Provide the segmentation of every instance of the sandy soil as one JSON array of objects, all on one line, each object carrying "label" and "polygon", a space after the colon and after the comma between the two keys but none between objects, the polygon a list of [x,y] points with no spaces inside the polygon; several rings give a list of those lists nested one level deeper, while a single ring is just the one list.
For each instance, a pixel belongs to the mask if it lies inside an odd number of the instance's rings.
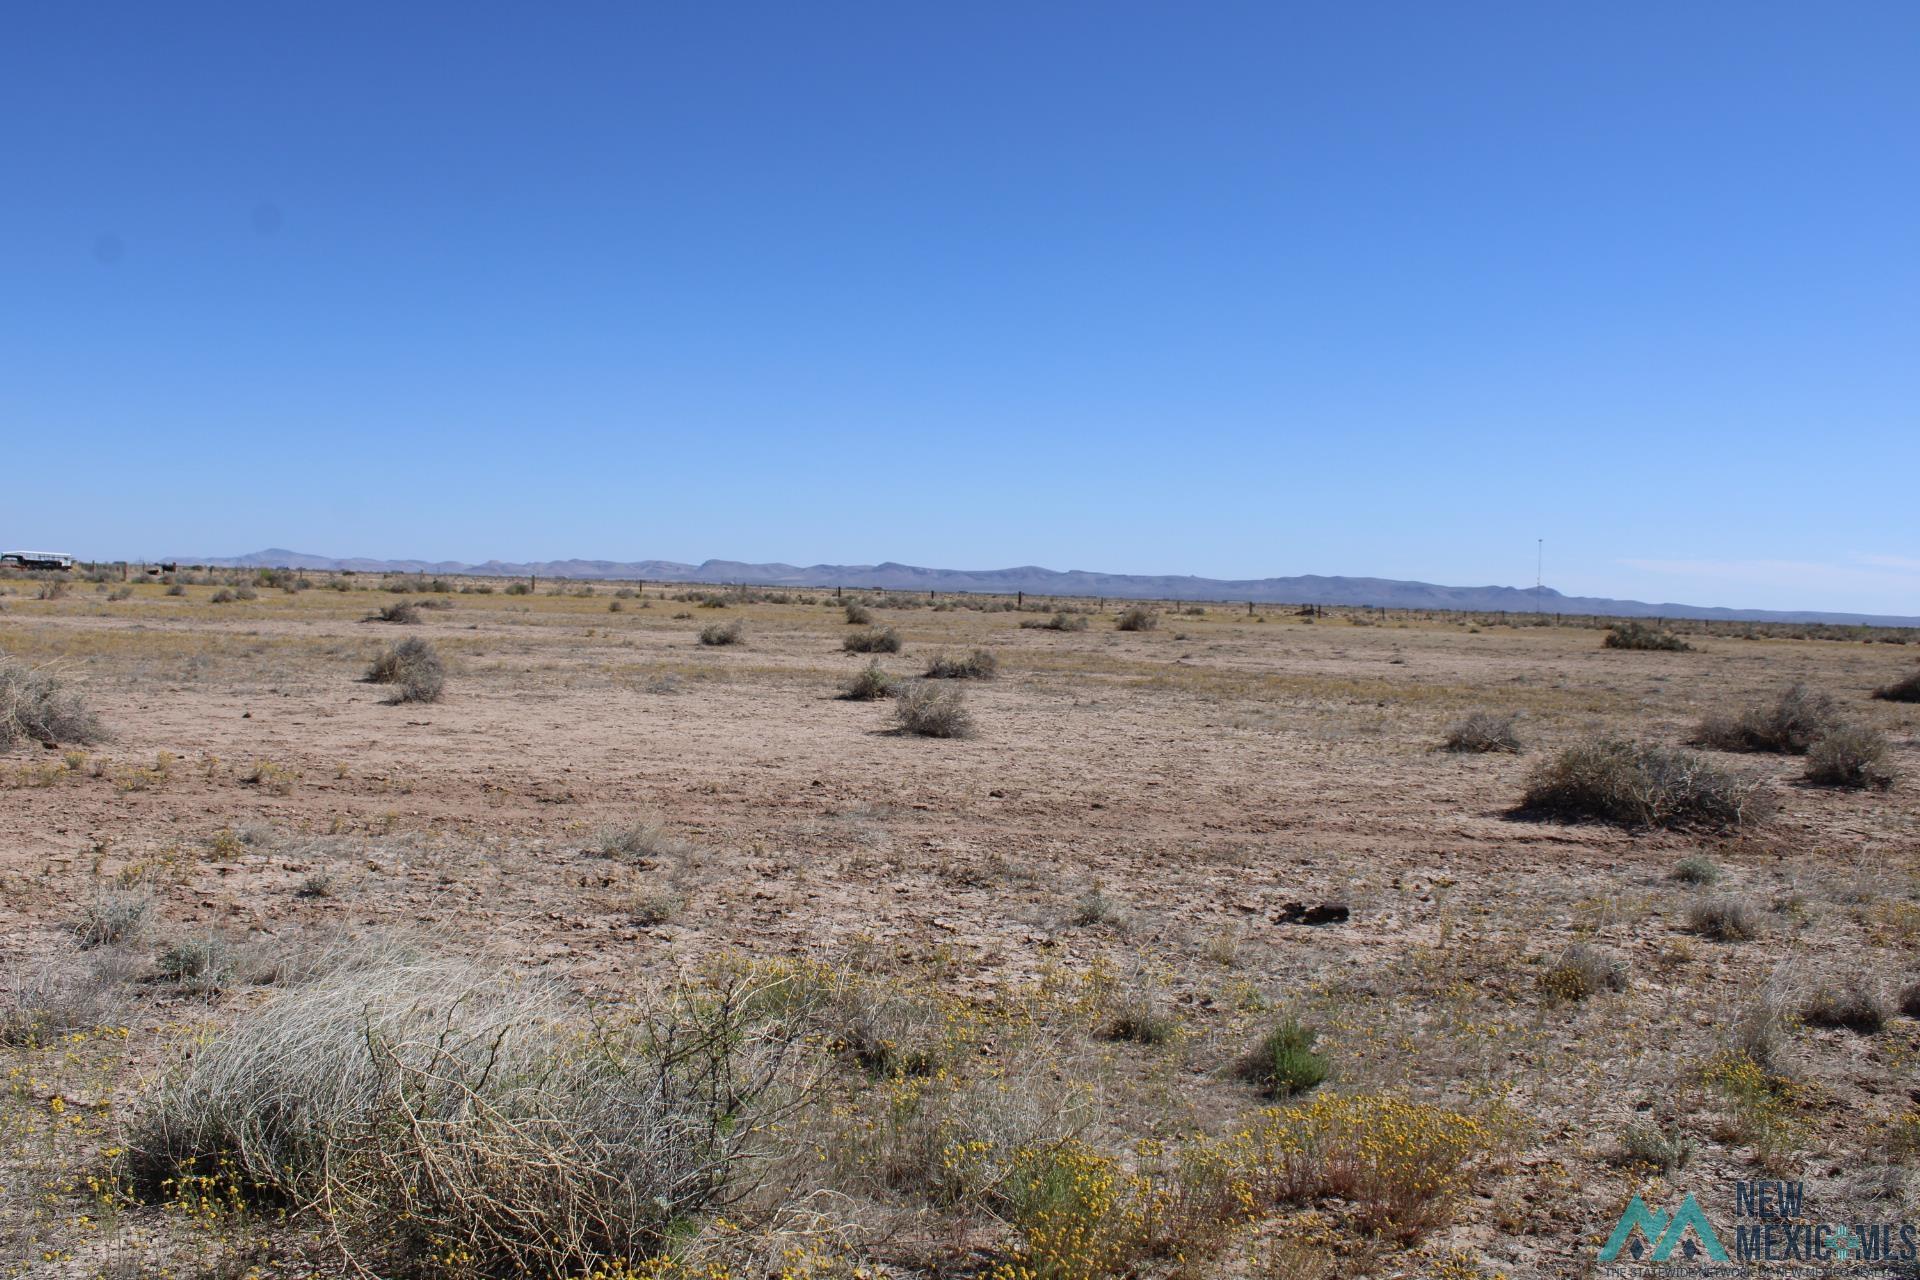
[{"label": "sandy soil", "polygon": [[[886,704],[840,701],[836,686],[867,661],[839,650],[849,628],[828,604],[748,604],[719,612],[649,594],[610,613],[610,587],[593,597],[462,595],[408,629],[361,620],[388,595],[317,590],[221,605],[142,584],[131,600],[4,598],[0,648],[83,687],[114,733],[80,768],[34,745],[0,758],[0,965],[13,972],[71,944],[71,923],[98,886],[135,875],[156,886],[165,931],[269,938],[327,925],[421,930],[613,994],[722,951],[823,955],[871,945],[982,1001],[1056,968],[1153,966],[1190,1033],[1152,1129],[1207,1128],[1254,1104],[1222,1070],[1249,1034],[1248,997],[1317,1010],[1335,1050],[1336,1084],[1450,1099],[1500,1089],[1531,1122],[1518,1148],[1430,1249],[1451,1248],[1512,1276],[1584,1273],[1626,1195],[1649,1186],[1708,1192],[1755,1171],[1755,1153],[1707,1118],[1717,1103],[1694,1081],[1733,1013],[1770,980],[1861,972],[1892,993],[1915,978],[1920,912],[1920,710],[1868,696],[1914,663],[1912,647],[1707,635],[1690,654],[1606,651],[1593,629],[1392,616],[1365,624],[1219,606],[1137,633],[1022,629],[1014,612],[880,609],[906,642],[883,666],[914,675],[935,650],[991,646],[1002,674],[965,689],[979,731],[963,741],[900,736]],[[1522,820],[1511,812],[1537,759],[1596,732],[1679,743],[1705,711],[1769,695],[1801,679],[1835,694],[1853,717],[1887,731],[1906,779],[1884,794],[1806,787],[1791,756],[1717,756],[1770,782],[1779,815],[1737,836],[1690,835]],[[1920,1099],[1920,1025],[1898,1016],[1878,1036],[1806,1027],[1791,1042],[1799,1095],[1792,1171],[1818,1200],[1917,1216],[1909,1153],[1883,1140]],[[1760,940],[1718,944],[1690,933],[1676,861],[1706,854],[1768,917]],[[430,637],[450,659],[449,694],[434,705],[395,705],[359,678],[373,652],[402,632]],[[1570,1005],[1541,999],[1539,969],[1575,939],[1603,945],[1631,966],[1626,992]],[[1619,1135],[1640,1116],[1679,1109],[1698,1143],[1691,1165],[1666,1180],[1618,1160]],[[1435,749],[1449,722],[1478,707],[1520,711],[1526,755],[1456,755]],[[631,867],[593,853],[597,831],[659,819],[700,852]],[[1348,905],[1352,919],[1322,928],[1284,923],[1287,903]],[[701,647],[700,626],[744,617],[746,645]],[[184,1016],[156,991],[139,1013],[143,1027]],[[668,919],[634,907],[665,886],[681,905]],[[1381,1275],[1421,1270],[1426,1254],[1365,1264]]]}]

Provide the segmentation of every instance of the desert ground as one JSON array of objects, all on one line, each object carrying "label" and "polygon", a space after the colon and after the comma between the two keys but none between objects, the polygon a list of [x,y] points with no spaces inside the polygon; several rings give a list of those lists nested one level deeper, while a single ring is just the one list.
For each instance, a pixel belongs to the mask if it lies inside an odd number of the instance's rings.
[{"label": "desert ground", "polygon": [[[1920,1220],[1920,706],[1871,696],[1917,667],[1906,637],[1831,629],[1681,625],[1689,651],[1607,649],[1601,622],[1158,603],[1149,630],[1117,629],[1126,602],[1051,602],[567,584],[228,577],[164,583],[0,581],[0,652],[83,696],[107,734],[96,743],[19,741],[0,758],[0,1076],[0,1271],[15,1276],[596,1275],[603,1276],[1603,1276],[1598,1251],[1632,1196],[1665,1206],[1692,1192],[1732,1245],[1735,1180],[1798,1182],[1814,1220],[1866,1224]],[[1705,716],[1771,701],[1796,682],[1828,695],[1847,721],[1885,735],[1891,787],[1812,786],[1800,754],[1700,750],[1772,805],[1736,822],[1643,826],[1519,811],[1533,773],[1564,750],[1605,737],[1681,748]],[[700,1192],[639,1198],[650,1225],[609,1225],[589,1193],[561,1225],[501,1207],[556,1196],[598,1156],[526,1117],[584,1056],[564,1046],[612,1027],[611,1080],[637,1061],[676,1099],[658,1028],[703,1045],[731,1100],[700,1145]],[[159,1123],[253,1026],[296,1006],[331,1009],[391,1114],[347,1120],[314,1170],[268,1167],[222,1124]],[[870,661],[908,682],[938,653],[995,655],[993,677],[936,682],[964,699],[968,736],[903,733],[892,699],[839,696]],[[477,1082],[460,1020],[482,1009],[489,1054],[517,1034],[508,1007],[544,1027],[511,1105]],[[417,636],[445,660],[445,694],[411,703],[362,678],[382,649]],[[1452,726],[1478,710],[1514,716],[1519,752],[1442,750]],[[1275,1075],[1270,1034],[1285,1026],[1306,1071]],[[869,628],[892,628],[899,652],[845,652]],[[368,620],[397,601],[430,601],[412,624]],[[200,1111],[251,1106],[229,1079]],[[738,644],[702,644],[702,629],[739,622]]]}]

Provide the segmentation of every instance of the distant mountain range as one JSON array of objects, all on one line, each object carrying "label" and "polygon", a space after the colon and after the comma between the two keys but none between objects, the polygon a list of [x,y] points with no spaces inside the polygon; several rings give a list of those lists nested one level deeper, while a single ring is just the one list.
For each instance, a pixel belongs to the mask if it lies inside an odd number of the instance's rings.
[{"label": "distant mountain range", "polygon": [[230,568],[287,568],[320,571],[559,578],[745,585],[993,593],[1025,592],[1030,595],[1363,606],[1398,609],[1488,612],[1544,612],[1738,621],[1797,622],[1920,627],[1920,617],[1724,608],[1561,595],[1551,588],[1529,589],[1502,586],[1456,587],[1389,579],[1311,575],[1238,580],[1169,575],[1138,575],[1053,570],[1032,566],[987,570],[934,569],[890,562],[873,565],[795,565],[709,560],[697,565],[657,560],[622,562],[577,559],[528,563],[339,559],[274,548],[232,558],[183,558],[183,562]]}]

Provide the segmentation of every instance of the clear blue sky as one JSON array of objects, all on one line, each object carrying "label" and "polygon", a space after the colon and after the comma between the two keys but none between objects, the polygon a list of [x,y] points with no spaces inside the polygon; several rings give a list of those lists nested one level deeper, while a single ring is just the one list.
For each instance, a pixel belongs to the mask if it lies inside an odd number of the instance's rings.
[{"label": "clear blue sky", "polygon": [[1320,572],[1531,585],[1536,537],[1547,538],[1547,582],[1567,591],[1702,603],[1920,613],[1920,12],[1916,3],[888,4],[13,4],[0,34],[0,425],[8,447],[0,541],[98,555],[231,554],[276,544],[324,554],[528,559],[566,556],[1010,565],[1239,576]]}]

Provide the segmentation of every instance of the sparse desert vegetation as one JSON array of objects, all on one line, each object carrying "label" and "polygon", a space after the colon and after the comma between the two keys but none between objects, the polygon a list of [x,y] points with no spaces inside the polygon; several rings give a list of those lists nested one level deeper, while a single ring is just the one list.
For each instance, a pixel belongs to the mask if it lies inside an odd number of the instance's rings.
[{"label": "sparse desert vegetation", "polygon": [[1689,652],[1694,647],[1667,628],[1634,620],[1619,622],[1608,630],[1603,640],[1604,647],[1611,649],[1682,652]]},{"label": "sparse desert vegetation", "polygon": [[[1832,1220],[1870,1219],[1881,1184],[1821,1172],[1899,1165],[1920,1028],[1920,856],[1911,770],[1917,724],[1887,687],[1886,650],[1855,635],[1683,626],[1685,680],[1602,648],[1599,623],[1316,611],[1150,604],[1182,637],[1112,635],[1101,602],[894,596],[690,589],[660,609],[604,584],[361,578],[233,576],[6,598],[0,865],[0,1276],[381,1274],[399,1280],[935,1277],[1543,1277],[1580,1273],[1628,1196],[1747,1177],[1806,1176]],[[843,649],[897,618],[915,656]],[[427,601],[429,627],[367,628],[368,616]],[[411,713],[406,690],[440,689],[457,661],[458,695]],[[754,644],[719,653],[692,641],[711,629]]]},{"label": "sparse desert vegetation", "polygon": [[1562,819],[1596,819],[1640,827],[1730,829],[1762,819],[1773,805],[1758,779],[1738,776],[1689,751],[1616,739],[1603,739],[1570,746],[1536,768],[1528,782],[1522,809]]},{"label": "sparse desert vegetation", "polygon": [[392,686],[394,702],[436,702],[442,697],[445,684],[445,665],[432,642],[416,637],[410,637],[393,644],[381,652],[369,667],[365,677],[368,682]]},{"label": "sparse desert vegetation", "polygon": [[1474,712],[1457,722],[1449,729],[1443,745],[1447,751],[1465,753],[1496,753],[1519,754],[1525,748],[1517,729],[1517,715],[1480,710]]},{"label": "sparse desert vegetation", "polygon": [[102,740],[105,730],[79,690],[67,687],[53,670],[31,667],[20,661],[0,656],[0,753],[4,753],[27,741],[50,746],[64,744],[88,745]]}]

